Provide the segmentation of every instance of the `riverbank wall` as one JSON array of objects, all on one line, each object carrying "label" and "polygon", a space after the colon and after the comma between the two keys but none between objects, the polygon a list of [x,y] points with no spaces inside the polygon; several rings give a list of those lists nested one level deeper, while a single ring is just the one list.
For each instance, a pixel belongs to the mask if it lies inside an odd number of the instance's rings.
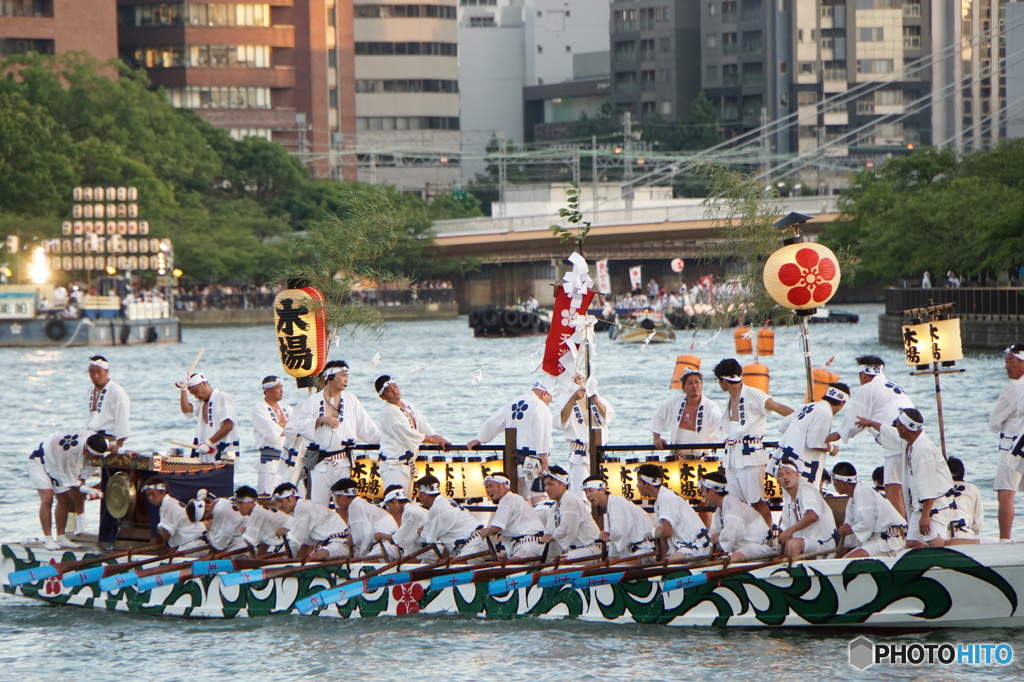
[{"label": "riverbank wall", "polygon": [[[182,327],[227,327],[272,325],[274,320],[273,309],[209,309],[192,311],[179,311],[177,315]],[[406,305],[382,306],[378,308],[385,321],[448,319],[458,317],[458,305],[452,301],[447,303],[427,303]]]},{"label": "riverbank wall", "polygon": [[978,352],[1002,351],[1011,344],[1024,342],[1024,287],[971,287],[965,288],[922,289],[899,288],[887,289],[885,298],[886,312],[879,316],[878,325],[879,341],[885,345],[901,347],[903,343],[901,326],[906,322],[905,310],[946,303],[954,303],[953,315],[960,318],[962,348],[967,351]]}]

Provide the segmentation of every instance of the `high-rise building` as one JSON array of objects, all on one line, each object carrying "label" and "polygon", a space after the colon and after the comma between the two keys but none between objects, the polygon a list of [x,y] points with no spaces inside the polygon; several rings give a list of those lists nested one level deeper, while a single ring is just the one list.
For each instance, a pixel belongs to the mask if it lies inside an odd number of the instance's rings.
[{"label": "high-rise building", "polygon": [[29,53],[56,54],[71,51],[84,51],[92,54],[102,61],[117,57],[117,40],[114,3],[110,0],[77,0],[73,2],[55,2],[51,0],[0,0],[0,57]]}]

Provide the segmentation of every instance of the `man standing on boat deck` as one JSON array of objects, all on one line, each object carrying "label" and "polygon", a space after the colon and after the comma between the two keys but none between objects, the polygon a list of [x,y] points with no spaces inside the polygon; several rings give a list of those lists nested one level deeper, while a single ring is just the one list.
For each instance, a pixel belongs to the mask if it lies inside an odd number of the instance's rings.
[{"label": "man standing on boat deck", "polygon": [[705,556],[709,551],[709,536],[707,528],[689,502],[681,497],[665,485],[665,471],[659,464],[647,463],[637,467],[637,487],[642,496],[654,500],[655,538],[662,543],[662,556],[672,561],[679,561]]},{"label": "man standing on boat deck", "polygon": [[544,531],[544,527],[532,505],[521,496],[510,491],[510,481],[503,472],[495,472],[485,478],[485,489],[490,500],[498,505],[489,525],[479,531],[484,538],[494,535],[500,535],[505,549],[505,556],[510,559],[520,559],[539,556],[543,553],[544,545],[541,541]]},{"label": "man standing on boat deck", "polygon": [[483,527],[472,514],[460,507],[455,501],[440,494],[440,482],[434,475],[427,475],[414,482],[418,501],[427,511],[427,520],[419,531],[423,542],[427,544],[442,544],[452,556],[477,554],[488,549],[487,543],[479,533]]},{"label": "man standing on boat deck", "polygon": [[836,464],[831,473],[833,485],[838,493],[848,496],[844,524],[837,529],[844,540],[846,551],[845,558],[857,558],[877,556],[891,557],[904,548],[907,529],[906,521],[889,501],[869,485],[858,483],[856,468],[846,461]]},{"label": "man standing on boat deck", "polygon": [[210,385],[204,374],[196,373],[188,377],[186,381],[175,384],[180,390],[180,406],[182,413],[197,419],[192,456],[199,457],[202,463],[211,464],[222,459],[229,450],[237,451],[239,443],[237,432],[238,419],[233,398],[227,393]]},{"label": "man standing on boat deck", "polygon": [[715,508],[709,530],[709,541],[728,554],[731,562],[738,562],[765,557],[775,554],[775,550],[769,543],[769,528],[762,517],[748,504],[727,493],[727,479],[719,470],[706,474],[700,481],[700,489],[705,502]]},{"label": "man standing on boat deck", "polygon": [[291,483],[283,483],[275,489],[271,499],[277,503],[278,509],[289,517],[276,532],[277,536],[283,538],[295,548],[294,553],[296,560],[308,556],[309,560],[316,561],[346,558],[350,556],[352,543],[349,529],[342,517],[326,506],[313,501],[299,498],[297,487]]},{"label": "man standing on boat deck", "polygon": [[[331,490],[337,514],[345,521],[350,530],[354,556],[359,557],[369,556],[377,533],[391,535],[398,529],[396,521],[386,510],[358,496],[358,482],[349,478],[343,478],[333,484]],[[388,540],[382,540],[381,547],[389,559],[397,557],[399,553],[398,548]]]},{"label": "man standing on boat deck", "polygon": [[596,391],[591,395],[589,418],[587,412],[587,395],[586,380],[582,373],[577,372],[573,378],[577,389],[569,395],[560,412],[560,423],[569,446],[569,466],[570,488],[581,494],[583,481],[590,475],[589,454],[590,432],[592,428],[600,429],[602,436],[602,444],[608,444],[608,425],[615,415],[615,411],[606,399],[598,395]]},{"label": "man standing on boat deck", "polygon": [[496,411],[482,426],[476,438],[466,443],[469,450],[489,441],[507,428],[516,428],[519,489],[524,496],[534,489],[534,481],[539,482],[539,473],[548,468],[548,457],[552,447],[552,417],[549,407],[553,397],[553,378],[546,376],[534,383],[531,390]]},{"label": "man standing on boat deck", "polygon": [[849,397],[849,387],[843,383],[833,383],[828,386],[822,400],[804,405],[801,409],[783,419],[779,427],[781,434],[778,448],[772,452],[766,474],[774,476],[779,462],[784,458],[798,464],[800,475],[811,484],[820,487],[826,454],[833,456],[838,453],[838,447],[833,443],[841,437],[832,431],[833,417],[842,409]]},{"label": "man standing on boat deck", "polygon": [[408,492],[416,475],[415,464],[420,444],[425,443],[449,447],[452,443],[438,434],[436,430],[413,405],[403,400],[402,392],[397,382],[390,375],[382,375],[375,381],[375,389],[378,395],[385,403],[381,416],[381,454],[380,475],[385,489],[393,485],[399,485]]},{"label": "man standing on boat deck", "polygon": [[[686,368],[680,378],[682,393],[671,397],[662,403],[646,428],[653,433],[653,446],[661,451],[669,443],[708,443],[717,442],[722,439],[723,416],[719,406],[703,395],[703,375],[693,368]],[[707,450],[674,451],[673,456],[694,457],[707,454]]]},{"label": "man standing on boat deck", "polygon": [[268,496],[282,481],[282,466],[287,466],[284,455],[289,450],[286,443],[285,431],[291,414],[290,408],[281,402],[284,392],[284,383],[281,377],[271,375],[264,378],[262,382],[263,400],[254,406],[250,416],[255,445],[260,454],[260,462],[257,477],[257,491],[259,495]]},{"label": "man standing on boat deck", "polygon": [[725,466],[730,493],[750,505],[762,515],[768,525],[772,524],[771,515],[764,497],[764,478],[769,456],[762,443],[767,424],[767,414],[769,410],[784,417],[794,412],[793,408],[779,403],[766,393],[756,388],[742,384],[742,366],[732,357],[718,363],[714,369],[714,373],[721,389],[729,395],[724,427],[726,440]]},{"label": "man standing on boat deck", "polygon": [[570,480],[568,472],[557,466],[553,466],[542,474],[545,490],[554,503],[542,542],[555,544],[558,552],[569,559],[579,559],[601,554],[601,550],[597,542],[600,532],[585,501],[568,487]]},{"label": "man standing on boat deck", "polygon": [[358,443],[380,444],[381,436],[380,431],[357,397],[346,389],[349,379],[349,366],[343,359],[327,362],[322,372],[323,389],[307,398],[296,410],[293,417],[297,433],[306,439],[308,446],[302,463],[309,475],[308,495],[310,499],[324,505],[329,503],[331,486],[340,479],[352,477],[352,446]]},{"label": "man standing on boat deck", "polygon": [[189,520],[183,505],[168,493],[166,480],[159,476],[152,476],[141,489],[149,504],[157,508],[159,513],[158,534],[170,549],[182,551],[199,548],[207,544],[205,538],[205,528],[202,524]]},{"label": "man standing on boat deck", "polygon": [[[109,363],[105,357],[98,355],[89,358],[88,372],[91,386],[88,397],[88,414],[85,429],[103,435],[108,440],[108,453],[117,454],[123,446],[124,442],[131,434],[130,423],[130,400],[125,390],[117,383],[109,378]],[[88,528],[88,522],[85,512],[85,495],[73,486],[71,493],[76,518],[75,525],[75,534],[85,533]],[[100,505],[101,526],[115,521],[111,518],[105,523],[104,518],[109,516],[104,505]],[[83,480],[87,481],[94,474],[99,472],[94,468],[85,468],[83,472]]]},{"label": "man standing on boat deck", "polygon": [[999,456],[993,488],[996,492],[998,504],[998,519],[1000,539],[1010,540],[1015,513],[1015,492],[1024,490],[1024,475],[1022,469],[1024,453],[1013,452],[1016,440],[1024,433],[1024,344],[1017,343],[1004,350],[1004,366],[1010,382],[1000,393],[990,415],[989,426],[992,431],[999,434]]},{"label": "man standing on boat deck", "polygon": [[587,498],[598,511],[606,515],[605,530],[599,534],[599,539],[607,544],[608,557],[615,559],[631,557],[654,552],[654,528],[649,515],[639,506],[619,495],[610,494],[605,479],[597,476],[591,476],[584,483],[584,490]]},{"label": "man standing on boat deck", "polygon": [[904,502],[910,514],[906,547],[941,546],[948,544],[968,544],[977,540],[950,540],[950,529],[953,525],[962,526],[964,521],[956,501],[956,493],[951,475],[941,452],[923,431],[924,423],[922,414],[916,408],[900,409],[892,426],[861,418],[856,424],[878,430],[878,443],[888,449],[901,448],[905,469]]},{"label": "man standing on boat deck", "polygon": [[[884,361],[879,356],[865,355],[857,358],[860,387],[854,391],[838,433],[844,444],[863,430],[855,424],[860,417],[888,425],[894,420],[901,408],[914,408],[913,403],[904,390],[884,375]],[[907,513],[904,505],[902,449],[883,452],[885,469],[884,480],[886,497],[906,519]]]},{"label": "man standing on boat deck", "polygon": [[[53,434],[43,441],[29,457],[28,467],[30,480],[40,498],[39,516],[45,548],[51,550],[80,546],[66,537],[66,527],[72,502],[70,489],[84,486],[85,458],[90,455],[102,456],[107,450],[107,440],[101,435],[84,432],[69,434]],[[56,525],[56,538],[51,537],[53,521]],[[56,517],[52,518],[52,508],[56,499]]]}]

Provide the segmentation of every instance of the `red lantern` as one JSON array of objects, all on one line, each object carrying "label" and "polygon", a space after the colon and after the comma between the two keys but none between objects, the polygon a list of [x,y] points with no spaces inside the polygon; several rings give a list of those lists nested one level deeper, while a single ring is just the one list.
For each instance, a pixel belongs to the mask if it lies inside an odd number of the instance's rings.
[{"label": "red lantern", "polygon": [[285,372],[296,379],[320,374],[327,360],[327,326],[323,295],[315,288],[285,289],[275,297],[274,305],[276,333],[280,355]]},{"label": "red lantern", "polygon": [[768,292],[775,301],[784,307],[794,310],[811,312],[832,298],[841,280],[841,275],[838,260],[831,250],[820,244],[803,241],[789,244],[771,255],[765,265],[763,273],[763,281]]}]

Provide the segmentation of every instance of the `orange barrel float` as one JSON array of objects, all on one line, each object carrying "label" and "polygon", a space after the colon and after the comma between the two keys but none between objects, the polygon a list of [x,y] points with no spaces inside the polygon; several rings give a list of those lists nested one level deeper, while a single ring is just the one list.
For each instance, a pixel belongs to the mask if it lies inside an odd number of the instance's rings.
[{"label": "orange barrel float", "polygon": [[757,336],[757,351],[758,355],[774,355],[774,330],[765,328],[758,331]]},{"label": "orange barrel float", "polygon": [[753,348],[751,340],[747,335],[750,331],[750,329],[746,327],[739,327],[734,332],[734,339],[735,349],[737,354],[750,354],[753,352]]},{"label": "orange barrel float", "polygon": [[744,385],[750,386],[758,389],[766,393],[770,393],[769,389],[770,381],[769,370],[767,366],[759,363],[750,363],[742,367],[743,381]]},{"label": "orange barrel float", "polygon": [[679,355],[677,358],[670,387],[673,389],[681,389],[682,387],[680,379],[684,371],[688,369],[699,371],[701,362],[699,357],[692,355]]},{"label": "orange barrel float", "polygon": [[823,397],[829,385],[830,384],[839,381],[839,375],[826,369],[812,369],[813,391],[813,396],[810,397],[807,402],[813,402],[820,401]]}]

